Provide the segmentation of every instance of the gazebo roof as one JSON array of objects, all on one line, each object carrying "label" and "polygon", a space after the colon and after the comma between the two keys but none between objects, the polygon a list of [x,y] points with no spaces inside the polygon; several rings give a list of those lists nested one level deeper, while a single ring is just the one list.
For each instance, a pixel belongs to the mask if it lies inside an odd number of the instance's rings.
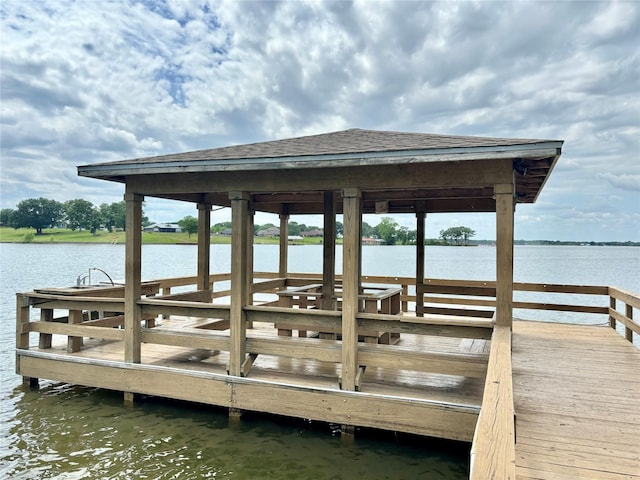
[{"label": "gazebo roof", "polygon": [[[233,190],[270,194],[272,208],[263,207],[267,211],[281,211],[283,203],[292,203],[291,194],[306,192],[306,197],[298,197],[295,203],[313,203],[317,206],[298,213],[313,213],[318,210],[315,196],[330,190],[337,191],[350,185],[343,178],[355,179],[352,185],[362,189],[367,210],[367,195],[372,201],[389,200],[395,203],[395,211],[415,211],[415,202],[451,198],[491,198],[493,183],[482,173],[494,165],[507,163],[515,173],[517,202],[534,202],[560,154],[563,141],[553,140],[497,138],[349,129],[343,131],[272,141],[80,166],[78,172],[80,176],[137,184],[141,194],[201,202],[204,194],[213,203],[226,204],[226,193]],[[428,178],[421,182],[415,179],[417,166],[431,164],[452,165],[473,162],[478,174],[477,186],[468,180],[456,184],[456,169],[451,170],[452,179],[443,185],[431,185]],[[458,200],[445,207],[436,201],[432,211],[491,211],[490,202],[483,206],[474,201],[465,206]],[[282,182],[277,178],[267,179],[286,171],[299,173]],[[199,188],[192,183],[204,176],[212,181]],[[171,176],[173,185],[169,187],[166,176]],[[300,177],[303,173],[317,181]],[[275,194],[285,194],[280,202]],[[160,184],[167,186],[166,190],[161,190]],[[261,184],[256,178],[265,180]]]}]

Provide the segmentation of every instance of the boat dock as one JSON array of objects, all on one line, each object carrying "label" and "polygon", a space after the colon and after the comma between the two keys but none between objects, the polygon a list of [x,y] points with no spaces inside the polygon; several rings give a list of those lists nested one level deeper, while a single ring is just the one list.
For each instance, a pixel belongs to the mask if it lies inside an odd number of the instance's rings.
[{"label": "boat dock", "polygon": [[[37,333],[28,348],[18,349],[18,372],[32,381],[42,378],[139,394],[147,394],[227,407],[237,414],[248,409],[345,425],[373,427],[471,442],[475,477],[483,479],[485,470],[502,472],[493,478],[539,479],[574,478],[615,479],[640,478],[640,417],[635,412],[640,396],[640,350],[627,340],[640,330],[634,320],[618,312],[640,307],[640,297],[611,287],[610,307],[573,306],[574,310],[611,311],[610,325],[581,325],[514,320],[511,334],[501,336],[492,320],[435,314],[417,318],[412,311],[395,312],[405,321],[386,327],[397,332],[398,340],[389,344],[373,343],[363,336],[358,348],[362,368],[356,393],[340,390],[339,341],[319,334],[317,325],[281,325],[256,319],[247,331],[247,350],[253,361],[241,378],[228,377],[229,321],[199,315],[224,312],[217,305],[184,300],[169,302],[160,294],[197,279],[161,279],[143,284],[149,314],[142,329],[142,351],[139,365],[126,362],[122,315],[99,316],[97,308],[123,309],[121,298],[86,296],[119,293],[111,287],[75,290],[49,289],[18,295],[22,321],[17,331]],[[475,294],[480,283],[430,279],[432,290],[442,291],[447,284],[458,293],[463,286]],[[530,290],[581,291],[579,286],[516,284],[516,288]],[[395,291],[412,291],[409,278],[366,277],[369,282],[403,281]],[[256,273],[265,287],[274,285],[273,274]],[[567,310],[568,305],[544,302],[536,308]],[[227,282],[229,274],[211,276],[213,286]],[[271,308],[284,316],[283,307],[254,305],[253,312]],[[399,295],[397,305],[409,305],[415,296]],[[40,309],[39,319],[28,321],[30,307]],[[288,303],[292,293],[310,290],[282,288]],[[217,288],[217,301],[224,301],[230,292]],[[303,294],[303,307],[313,307],[314,299]],[[618,333],[613,316],[624,322],[625,329]],[[298,274],[299,282],[314,282],[313,276]],[[603,291],[602,287],[582,287],[582,291]],[[53,316],[62,308],[70,309],[65,316]],[[299,297],[291,308],[300,315]],[[507,375],[496,383],[491,375]],[[166,315],[157,315],[161,304]],[[502,391],[491,391],[496,384]],[[508,408],[497,408],[505,401]]]},{"label": "boat dock", "polygon": [[515,446],[516,464],[516,479],[640,479],[640,416],[638,409],[640,402],[640,351],[612,329],[592,326],[515,321],[513,331],[513,386],[516,438]]},{"label": "boat dock", "polygon": [[[638,294],[608,286],[556,285],[514,282],[513,252],[515,208],[536,201],[561,154],[562,140],[475,137],[352,129],[326,134],[81,166],[78,175],[124,184],[126,211],[125,277],[123,284],[52,287],[17,294],[16,369],[26,385],[37,386],[39,378],[122,391],[127,404],[141,394],[180,399],[227,408],[234,419],[248,410],[339,424],[345,436],[353,435],[357,427],[368,427],[470,442],[471,480],[530,478],[633,478],[638,475],[638,355],[633,336],[640,334]],[[431,279],[425,269],[426,216],[451,212],[495,214],[495,281]],[[192,203],[198,214],[198,245],[193,277],[142,281],[142,210],[145,196]],[[415,277],[396,277],[390,264],[384,276],[373,277],[362,271],[362,227],[364,214],[409,214],[416,218]],[[319,215],[323,223],[321,272],[293,273],[288,265],[288,225],[292,215]],[[254,271],[254,213],[278,215],[280,236],[277,273]],[[213,206],[231,208],[231,272],[211,274],[211,219]],[[571,312],[608,319],[609,327],[566,327],[514,321],[514,309],[524,309],[534,320],[536,310]],[[596,298],[596,302],[554,301],[556,293],[571,298]],[[341,274],[335,264],[338,239],[341,243]],[[523,301],[515,296],[521,294],[539,300]]]}]

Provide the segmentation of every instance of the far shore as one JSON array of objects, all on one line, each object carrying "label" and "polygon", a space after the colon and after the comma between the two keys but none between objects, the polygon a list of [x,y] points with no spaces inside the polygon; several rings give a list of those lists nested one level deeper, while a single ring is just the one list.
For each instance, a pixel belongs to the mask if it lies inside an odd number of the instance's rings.
[{"label": "far shore", "polygon": [[[104,231],[99,231],[94,234],[88,231],[74,231],[67,229],[44,229],[42,235],[36,235],[35,229],[14,229],[10,227],[0,227],[0,243],[26,243],[49,244],[53,243],[62,244],[66,243],[81,244],[125,244],[125,231],[108,232]],[[187,245],[197,245],[197,234],[175,233],[142,232],[142,244]],[[515,240],[514,245],[567,246],[633,246],[640,247],[640,242],[599,242],[587,241]],[[306,237],[289,240],[289,245],[322,245],[322,237]],[[279,244],[279,237],[263,237],[257,236],[253,238],[255,244]],[[231,244],[230,236],[211,234],[211,244]],[[496,244],[494,240],[476,240],[467,245],[457,245],[460,246],[491,246]],[[426,246],[445,246],[434,239],[427,239]],[[342,244],[342,239],[337,239],[338,244]]]}]

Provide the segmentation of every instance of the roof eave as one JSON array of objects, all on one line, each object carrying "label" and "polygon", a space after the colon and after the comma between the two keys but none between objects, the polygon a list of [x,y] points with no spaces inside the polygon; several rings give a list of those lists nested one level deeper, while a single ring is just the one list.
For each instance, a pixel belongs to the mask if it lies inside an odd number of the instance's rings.
[{"label": "roof eave", "polygon": [[504,146],[476,147],[464,147],[440,149],[323,155],[313,155],[289,157],[213,160],[186,160],[171,162],[150,162],[138,163],[134,162],[104,163],[77,167],[79,176],[123,182],[125,176],[138,175],[203,172],[217,172],[271,170],[287,168],[327,168],[415,163],[423,163],[457,161],[469,161],[485,159],[522,158],[535,158],[554,157],[557,161],[563,141],[548,141],[531,144],[520,144]]}]

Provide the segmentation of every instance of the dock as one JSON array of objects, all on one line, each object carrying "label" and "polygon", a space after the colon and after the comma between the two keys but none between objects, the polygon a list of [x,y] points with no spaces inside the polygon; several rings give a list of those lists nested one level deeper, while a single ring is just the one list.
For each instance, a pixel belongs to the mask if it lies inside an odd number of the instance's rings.
[{"label": "dock", "polygon": [[640,373],[640,351],[611,329],[594,326],[515,321],[513,331],[513,385],[516,420],[516,474],[518,479],[607,479],[616,480],[640,478]]},{"label": "dock", "polygon": [[[121,284],[48,286],[16,294],[16,370],[25,385],[37,387],[39,378],[122,391],[124,403],[135,404],[136,396],[153,395],[227,408],[231,417],[238,420],[246,410],[338,424],[344,437],[353,436],[359,426],[469,442],[471,480],[530,478],[634,478],[638,473],[638,352],[640,294],[605,285],[561,285],[514,282],[514,209],[536,201],[561,154],[562,140],[493,138],[352,129],[338,132],[77,167],[79,175],[124,184],[126,212],[125,279]],[[493,212],[496,224],[495,278],[482,281],[429,278],[424,250],[428,214]],[[194,277],[142,280],[142,207],[146,196],[191,203],[198,211],[198,242]],[[363,214],[412,214],[416,221],[415,276],[396,277],[391,264],[383,277],[362,272]],[[288,225],[292,215],[319,215],[323,223],[321,272],[291,272],[288,263]],[[277,214],[280,224],[278,271],[261,273],[254,269],[254,213]],[[231,209],[231,272],[211,273],[211,214],[214,206]],[[533,321],[537,311],[575,312],[609,325],[567,327],[514,321],[514,309],[524,309]],[[337,237],[342,243],[342,273],[336,269]],[[514,295],[532,292],[537,301],[519,301]],[[567,300],[586,297],[596,300],[583,303]],[[337,215],[343,220],[339,235]]]}]

